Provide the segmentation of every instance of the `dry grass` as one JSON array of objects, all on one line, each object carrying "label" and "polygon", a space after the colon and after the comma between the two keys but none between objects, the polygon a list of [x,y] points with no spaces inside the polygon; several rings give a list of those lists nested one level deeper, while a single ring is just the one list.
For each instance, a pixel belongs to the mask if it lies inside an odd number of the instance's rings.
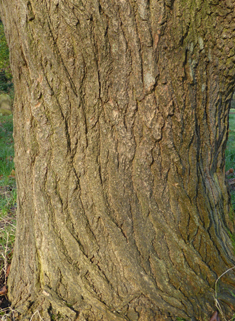
[{"label": "dry grass", "polygon": [[218,296],[219,288],[219,282],[222,277],[229,272],[235,269],[235,265],[234,267],[228,269],[218,277],[215,283],[215,295],[214,297],[215,301],[215,305],[220,314],[221,319],[224,321],[234,321],[235,319],[235,314],[231,319],[227,320],[224,313],[223,314],[223,310],[219,302]]},{"label": "dry grass", "polygon": [[14,154],[14,150],[12,134],[13,128],[11,116],[2,116],[0,119],[0,321],[14,320],[14,313],[9,306],[9,303],[6,296],[3,294],[6,284],[12,256],[15,237],[16,219],[16,190],[14,166],[13,160]]}]

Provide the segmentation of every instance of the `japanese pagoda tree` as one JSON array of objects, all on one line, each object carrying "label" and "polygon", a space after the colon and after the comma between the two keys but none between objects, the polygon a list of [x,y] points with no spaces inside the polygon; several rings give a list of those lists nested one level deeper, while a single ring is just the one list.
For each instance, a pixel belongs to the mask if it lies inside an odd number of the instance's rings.
[{"label": "japanese pagoda tree", "polygon": [[[153,321],[174,320],[178,317],[188,320],[208,320],[216,309],[214,290],[216,279],[235,264],[235,258],[231,238],[234,232],[234,218],[225,181],[225,153],[230,103],[235,83],[235,1],[229,0],[0,0],[0,14],[4,25],[9,48],[15,90],[14,119],[15,161],[17,177],[18,201],[16,242],[8,283],[8,292],[16,320],[40,320],[115,321]],[[217,288],[218,301],[225,316],[229,319],[235,312],[235,277],[231,270],[221,278]]]}]

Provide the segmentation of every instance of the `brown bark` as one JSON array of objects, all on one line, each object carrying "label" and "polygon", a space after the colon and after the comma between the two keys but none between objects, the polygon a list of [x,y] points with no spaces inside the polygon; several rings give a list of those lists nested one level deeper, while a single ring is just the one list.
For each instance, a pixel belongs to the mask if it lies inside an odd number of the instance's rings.
[{"label": "brown bark", "polygon": [[[9,43],[16,96],[14,108],[14,128],[18,197],[17,235],[9,279],[9,297],[19,320],[28,320],[34,312],[35,319],[40,315],[46,320],[129,320],[134,321],[173,320],[177,317],[193,320],[209,320],[215,310],[214,287],[216,279],[227,269],[232,267],[235,260],[230,236],[234,229],[233,213],[229,214],[229,202],[225,183],[224,154],[227,139],[229,106],[234,88],[235,71],[234,26],[235,11],[233,1],[169,0],[60,0],[0,0],[0,10]],[[219,285],[218,298],[224,313],[229,319],[235,310],[234,288],[235,280],[232,270],[223,277]]]}]

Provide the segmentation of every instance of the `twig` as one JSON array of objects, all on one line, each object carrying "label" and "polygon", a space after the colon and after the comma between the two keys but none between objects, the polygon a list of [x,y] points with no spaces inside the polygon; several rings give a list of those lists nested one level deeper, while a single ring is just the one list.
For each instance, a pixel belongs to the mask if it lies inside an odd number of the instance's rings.
[{"label": "twig", "polygon": [[36,310],[30,319],[30,321],[32,321],[34,317],[34,315],[35,317],[37,313],[41,321],[43,321],[43,320],[38,310]]},{"label": "twig", "polygon": [[[215,305],[219,312],[221,316],[224,321],[228,321],[227,320],[224,314],[218,299],[218,282],[225,274],[234,269],[235,269],[235,266],[231,267],[233,268],[230,268],[220,275],[217,279],[215,283],[215,298],[214,296],[215,301]],[[233,318],[229,320],[229,321],[233,320]]]}]

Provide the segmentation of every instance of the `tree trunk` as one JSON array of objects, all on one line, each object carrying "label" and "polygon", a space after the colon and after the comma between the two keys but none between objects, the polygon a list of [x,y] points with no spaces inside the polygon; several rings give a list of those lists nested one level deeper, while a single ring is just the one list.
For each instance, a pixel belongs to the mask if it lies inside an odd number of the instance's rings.
[{"label": "tree trunk", "polygon": [[[17,229],[13,261],[8,282],[10,298],[17,320],[40,319],[39,314],[44,320],[135,321],[174,320],[178,317],[188,320],[208,320],[216,308],[214,288],[216,279],[235,264],[234,252],[230,237],[234,231],[234,220],[225,183],[225,150],[228,131],[228,121],[230,102],[234,88],[235,71],[234,24],[235,14],[234,1],[230,0],[134,0],[0,0],[0,10],[9,44],[15,91],[14,120],[15,156],[18,196]],[[227,319],[235,312],[234,286],[235,279],[232,271],[222,276],[218,291],[218,301]]]}]

